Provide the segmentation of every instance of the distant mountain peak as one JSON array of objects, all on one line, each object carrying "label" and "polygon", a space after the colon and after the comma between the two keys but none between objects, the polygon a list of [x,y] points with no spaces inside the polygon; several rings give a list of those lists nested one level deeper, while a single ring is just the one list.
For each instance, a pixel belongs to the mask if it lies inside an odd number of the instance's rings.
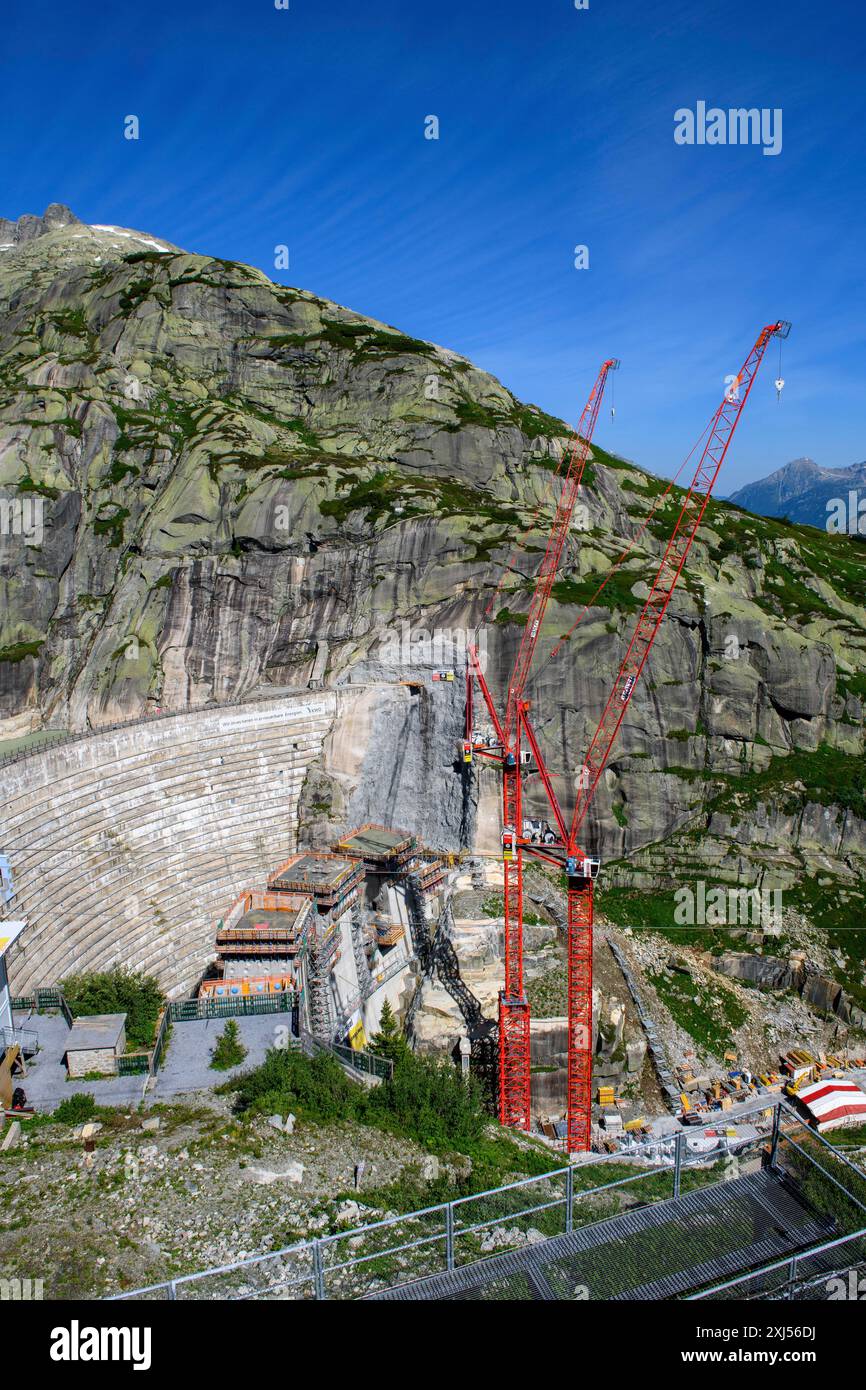
[{"label": "distant mountain peak", "polygon": [[6,218],[0,218],[0,242],[8,246],[30,241],[63,227],[73,225],[80,225],[80,219],[65,205],[58,203],[51,203],[41,217],[31,214],[24,214],[14,221]]},{"label": "distant mountain peak", "polygon": [[66,205],[52,202],[41,216],[26,214],[14,220],[0,217],[0,261],[5,266],[16,266],[19,276],[28,277],[38,270],[49,270],[53,273],[68,272],[73,264],[96,264],[120,260],[131,253],[149,251],[176,253],[182,248],[134,229],[113,224],[91,224],[83,221]]},{"label": "distant mountain peak", "polygon": [[866,462],[856,463],[847,467],[825,468],[806,456],[791,461],[764,478],[751,483],[731,494],[729,500],[750,511],[769,517],[783,517],[824,529],[827,523],[828,503],[840,497],[847,502],[849,492],[866,489]]}]

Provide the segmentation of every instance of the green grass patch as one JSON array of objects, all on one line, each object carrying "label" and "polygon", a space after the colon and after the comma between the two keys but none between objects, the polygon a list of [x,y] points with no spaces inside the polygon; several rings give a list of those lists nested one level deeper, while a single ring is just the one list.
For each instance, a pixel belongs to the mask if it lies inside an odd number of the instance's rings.
[{"label": "green grass patch", "polygon": [[59,331],[72,336],[82,337],[87,335],[88,329],[85,314],[82,308],[54,312],[50,317],[50,321]]},{"label": "green grass patch", "polygon": [[405,520],[415,515],[432,514],[442,518],[450,516],[470,517],[476,523],[515,528],[522,524],[522,517],[515,509],[492,499],[479,491],[455,480],[435,477],[421,478],[405,475],[393,469],[378,469],[368,478],[349,477],[341,480],[342,491],[338,497],[323,500],[319,505],[323,515],[331,516],[342,525],[354,512],[363,512],[368,525],[374,525],[382,519],[389,521]]},{"label": "green grass patch", "polygon": [[794,814],[808,803],[839,807],[861,818],[866,818],[866,754],[855,755],[823,745],[814,752],[794,751],[786,755],[774,756],[766,769],[741,776],[720,773],[718,778],[727,785],[711,802],[712,810],[733,814],[752,809],[760,802],[771,804],[786,814]]},{"label": "green grass patch", "polygon": [[723,943],[724,934],[711,927],[694,927],[679,925],[675,919],[676,904],[675,890],[663,890],[653,887],[645,891],[628,888],[602,888],[596,891],[597,908],[615,925],[640,930],[653,930],[679,946],[691,946],[701,950],[711,950]]},{"label": "green grass patch", "polygon": [[511,418],[524,435],[530,439],[541,438],[568,438],[573,432],[564,421],[545,412],[538,407],[515,402]]},{"label": "green grass patch", "polygon": [[546,1017],[565,1017],[567,1013],[567,971],[565,965],[560,965],[526,983],[526,995],[529,1003],[531,1017],[537,1018]]},{"label": "green grass patch", "polygon": [[30,475],[26,475],[17,484],[19,492],[34,493],[48,499],[55,500],[61,495],[60,489],[48,485],[42,482],[33,479]]},{"label": "green grass patch", "polygon": [[708,985],[680,972],[662,972],[647,972],[647,978],[654,987],[676,1023],[693,1038],[700,1047],[720,1056],[732,1045],[734,1032],[746,1022],[749,1016],[748,1012],[735,997],[721,986]]},{"label": "green grass patch", "polygon": [[584,608],[594,598],[593,606],[611,611],[637,611],[643,607],[643,601],[632,594],[631,590],[641,577],[632,571],[615,571],[608,580],[598,597],[594,599],[597,589],[606,576],[601,573],[593,573],[579,579],[575,578],[562,579],[554,583],[551,592],[554,599],[559,605]]},{"label": "green grass patch", "polygon": [[96,535],[108,537],[109,548],[119,548],[123,545],[124,537],[124,524],[130,514],[129,510],[118,506],[114,511],[97,516],[94,522],[94,531]]},{"label": "green grass patch", "polygon": [[844,966],[834,965],[832,974],[843,986],[846,992],[861,1009],[866,1009],[866,925],[866,891],[860,881],[854,882],[818,877],[801,877],[796,886],[786,891],[785,901],[804,913],[812,923],[826,933],[827,944],[830,949],[841,953],[845,961]]},{"label": "green grass patch", "polygon": [[19,663],[30,656],[34,658],[38,656],[44,643],[40,641],[16,642],[0,648],[0,662]]}]

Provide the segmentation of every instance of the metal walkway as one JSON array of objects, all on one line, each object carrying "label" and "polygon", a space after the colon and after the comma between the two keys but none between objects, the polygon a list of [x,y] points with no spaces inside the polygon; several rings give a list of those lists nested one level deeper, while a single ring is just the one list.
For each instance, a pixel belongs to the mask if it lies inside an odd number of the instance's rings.
[{"label": "metal walkway", "polygon": [[671,1298],[768,1261],[779,1258],[828,1237],[832,1231],[800,1199],[788,1181],[776,1171],[766,1170],[732,1181],[700,1189],[671,1200],[614,1217],[549,1240],[395,1288],[368,1295],[374,1301],[459,1300],[655,1300]]}]

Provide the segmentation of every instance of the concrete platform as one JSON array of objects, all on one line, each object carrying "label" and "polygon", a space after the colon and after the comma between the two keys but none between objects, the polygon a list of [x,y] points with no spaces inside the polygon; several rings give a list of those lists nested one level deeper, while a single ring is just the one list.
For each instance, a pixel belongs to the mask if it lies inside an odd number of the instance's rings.
[{"label": "concrete platform", "polygon": [[380,861],[384,862],[396,855],[404,855],[414,846],[414,837],[405,830],[373,825],[365,825],[351,832],[334,846],[335,853],[345,853],[372,862]]},{"label": "concrete platform", "polygon": [[61,1101],[79,1092],[91,1093],[99,1105],[121,1106],[138,1104],[145,1094],[151,1100],[163,1100],[192,1091],[212,1089],[239,1072],[262,1063],[268,1049],[277,1043],[289,1022],[288,1014],[253,1015],[236,1019],[241,1040],[249,1053],[241,1065],[227,1071],[213,1071],[209,1065],[212,1048],[225,1026],[225,1018],[174,1023],[163,1065],[151,1086],[147,1074],[108,1078],[96,1081],[68,1080],[63,1059],[70,1031],[62,1016],[42,1014],[28,1019],[26,1013],[15,1016],[16,1025],[33,1029],[38,1033],[40,1049],[35,1059],[28,1063],[27,1076],[20,1081],[29,1102],[39,1112],[47,1113],[55,1109]]},{"label": "concrete platform", "polygon": [[311,894],[335,892],[358,871],[356,861],[334,855],[320,854],[309,852],[293,858],[269,876],[268,885],[273,890],[287,890]]}]

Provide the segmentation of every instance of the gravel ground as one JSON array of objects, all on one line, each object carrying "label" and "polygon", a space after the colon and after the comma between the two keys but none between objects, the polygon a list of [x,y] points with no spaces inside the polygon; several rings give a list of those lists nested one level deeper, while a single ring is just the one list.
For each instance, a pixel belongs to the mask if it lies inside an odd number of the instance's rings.
[{"label": "gravel ground", "polygon": [[236,1018],[242,1044],[247,1048],[247,1056],[241,1066],[225,1072],[211,1070],[209,1065],[212,1048],[225,1026],[225,1019],[199,1020],[173,1024],[169,1046],[155,1081],[148,1082],[146,1075],[109,1078],[97,1081],[68,1080],[63,1059],[69,1029],[61,1015],[41,1014],[29,1019],[21,1013],[15,1020],[18,1026],[35,1029],[39,1036],[40,1051],[28,1065],[27,1075],[21,1082],[31,1105],[40,1112],[50,1112],[64,1099],[80,1090],[92,1094],[100,1105],[137,1104],[146,1092],[151,1099],[164,1100],[173,1096],[214,1087],[239,1071],[263,1062],[268,1047],[274,1046],[288,1025],[289,1016],[285,1013]]},{"label": "gravel ground", "polygon": [[[15,1148],[0,1154],[0,1275],[43,1280],[45,1298],[95,1297],[280,1248],[304,1237],[372,1221],[384,1213],[364,1203],[364,1188],[388,1186],[408,1170],[431,1177],[424,1167],[436,1162],[409,1142],[352,1124],[322,1127],[297,1123],[292,1136],[275,1130],[263,1118],[241,1126],[231,1116],[229,1099],[201,1091],[181,1101],[113,1115],[96,1134],[95,1152],[87,1153],[78,1129],[42,1122]],[[365,1162],[360,1191],[354,1192],[354,1165]],[[142,1126],[156,1118],[160,1125],[154,1132]]]}]

